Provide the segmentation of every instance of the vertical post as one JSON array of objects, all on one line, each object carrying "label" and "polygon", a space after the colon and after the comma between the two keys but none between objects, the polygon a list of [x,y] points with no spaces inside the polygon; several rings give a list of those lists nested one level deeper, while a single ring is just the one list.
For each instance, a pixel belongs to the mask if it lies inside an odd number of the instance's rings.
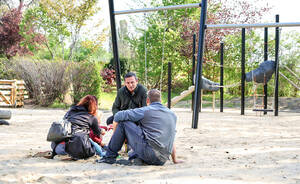
[{"label": "vertical post", "polygon": [[168,107],[170,110],[171,106],[171,91],[172,85],[171,87],[172,77],[171,79],[172,75],[172,63],[170,62],[168,62]]},{"label": "vertical post", "polygon": [[[278,116],[278,95],[279,79],[279,27],[276,27],[275,30],[275,68],[275,93],[274,100],[275,108],[274,115],[277,116]],[[276,23],[280,22],[279,21],[279,15],[276,15]]]},{"label": "vertical post", "polygon": [[[192,80],[192,84],[194,87],[195,83],[195,76],[194,78],[195,72],[195,60],[196,56],[195,58],[196,43],[196,34],[194,34],[193,37],[193,48],[192,63],[192,78],[191,76]],[[194,109],[194,98],[195,92],[196,91],[192,92],[192,106],[191,108],[193,112]]]},{"label": "vertical post", "polygon": [[241,115],[244,115],[245,107],[245,28],[242,28],[242,40],[241,57],[242,57],[241,60]]},{"label": "vertical post", "polygon": [[195,92],[194,107],[192,124],[192,128],[197,129],[198,125],[198,120],[199,112],[200,108],[199,107],[201,103],[200,101],[201,97],[201,93],[202,75],[202,64],[203,60],[204,44],[205,37],[206,21],[207,4],[207,0],[202,0],[201,5],[201,9],[200,24],[199,33],[198,48],[197,61],[196,76],[195,83],[196,81],[195,88]]},{"label": "vertical post", "polygon": [[220,49],[220,86],[223,86],[220,89],[220,112],[223,112],[223,101],[224,89],[223,87],[224,83],[223,85],[224,71],[224,65],[223,67],[224,61],[224,44],[225,43],[221,42]]},{"label": "vertical post", "polygon": [[118,52],[117,36],[116,31],[115,19],[114,10],[114,4],[113,0],[109,0],[109,4],[110,18],[111,30],[112,38],[113,52],[115,64],[116,78],[117,89],[121,88],[121,84],[120,69],[120,64]]},{"label": "vertical post", "polygon": [[[264,61],[267,61],[268,59],[268,28],[266,28],[268,27],[264,28]],[[264,81],[264,108],[265,110],[267,109],[267,105],[268,99],[267,101],[268,90],[268,86],[266,81]],[[267,111],[265,111],[264,110],[264,115],[268,114],[267,113]]]}]

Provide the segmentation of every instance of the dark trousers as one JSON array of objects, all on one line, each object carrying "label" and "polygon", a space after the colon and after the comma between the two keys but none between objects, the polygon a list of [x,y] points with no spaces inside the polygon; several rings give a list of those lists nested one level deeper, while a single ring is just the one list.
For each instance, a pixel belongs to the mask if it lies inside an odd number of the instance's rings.
[{"label": "dark trousers", "polygon": [[106,123],[108,125],[113,124],[113,122],[114,116],[111,116],[107,118]]},{"label": "dark trousers", "polygon": [[134,123],[129,121],[125,121],[119,123],[108,145],[108,150],[105,157],[114,158],[118,157],[118,152],[120,151],[125,140],[127,138],[127,142],[133,150],[137,157],[141,159],[146,163],[152,165],[163,165],[165,162],[160,161],[156,156],[152,148],[147,142],[143,133],[142,129]]}]

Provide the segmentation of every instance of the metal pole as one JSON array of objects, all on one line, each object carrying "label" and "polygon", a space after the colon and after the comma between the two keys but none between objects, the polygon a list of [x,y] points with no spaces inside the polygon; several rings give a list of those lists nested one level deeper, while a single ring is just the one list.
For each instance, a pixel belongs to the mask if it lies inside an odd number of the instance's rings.
[{"label": "metal pole", "polygon": [[[223,62],[224,64],[224,44],[225,43],[221,42],[220,49],[220,86],[224,86],[223,85],[224,71]],[[220,112],[223,112],[223,102],[224,88],[222,87],[220,89]]]},{"label": "metal pole", "polygon": [[207,29],[218,29],[235,28],[255,28],[272,27],[298,27],[300,26],[300,22],[287,22],[283,23],[266,23],[248,24],[227,24],[211,25],[207,25]]},{"label": "metal pole", "polygon": [[[264,28],[264,61],[267,61],[268,59],[268,28]],[[268,86],[266,81],[264,81],[264,108],[265,110],[267,109],[267,105],[268,99],[267,101],[268,90]],[[267,111],[265,111],[264,110],[264,115],[268,114],[267,113]]]},{"label": "metal pole", "polygon": [[201,103],[200,98],[201,100],[201,93],[202,73],[202,66],[203,58],[205,34],[206,24],[205,26],[206,20],[207,4],[207,0],[202,0],[201,7],[200,25],[199,32],[198,48],[197,61],[196,79],[195,90],[194,109],[193,113],[192,128],[197,129],[198,125],[198,120],[199,112],[200,108],[199,107]]},{"label": "metal pole", "polygon": [[115,17],[113,13],[114,11],[114,4],[113,0],[109,0],[109,4],[110,18],[111,29],[112,39],[113,51],[115,64],[116,78],[117,89],[120,89],[121,87],[120,67],[120,64],[118,52],[117,36],[116,32]]},{"label": "metal pole", "polygon": [[170,62],[168,62],[168,107],[170,110],[171,106],[171,91],[172,85],[171,87],[172,77],[172,63]]},{"label": "metal pole", "polygon": [[182,9],[187,8],[191,8],[200,7],[201,5],[201,3],[196,3],[192,4],[180,5],[175,5],[160,7],[149,8],[139,9],[126,10],[120,11],[116,11],[115,10],[114,15],[129,14],[134,13],[149,12],[153,11],[168,10]]},{"label": "metal pole", "polygon": [[245,28],[242,28],[242,46],[241,53],[242,51],[241,55],[242,59],[241,57],[241,115],[244,115],[245,107]]},{"label": "metal pole", "polygon": [[[195,72],[195,62],[196,56],[195,58],[196,43],[196,34],[194,34],[193,37],[193,48],[192,63],[192,84],[194,87],[195,83],[195,76],[194,78]],[[193,112],[194,109],[194,98],[195,92],[196,91],[192,92],[192,106],[191,108]]]},{"label": "metal pole", "polygon": [[[275,71],[276,71],[275,76],[275,93],[274,100],[275,108],[274,115],[277,116],[278,116],[278,95],[279,79],[279,27],[276,27],[275,32],[275,62],[276,66]],[[276,15],[276,22],[279,22],[279,15]]]}]

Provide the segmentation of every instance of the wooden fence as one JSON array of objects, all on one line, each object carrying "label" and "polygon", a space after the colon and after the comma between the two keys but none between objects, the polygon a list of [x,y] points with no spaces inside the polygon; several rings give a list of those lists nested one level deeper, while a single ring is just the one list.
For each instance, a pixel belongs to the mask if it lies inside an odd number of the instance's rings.
[{"label": "wooden fence", "polygon": [[24,81],[20,80],[0,80],[0,106],[13,107],[23,107],[24,105],[24,99],[28,97]]}]

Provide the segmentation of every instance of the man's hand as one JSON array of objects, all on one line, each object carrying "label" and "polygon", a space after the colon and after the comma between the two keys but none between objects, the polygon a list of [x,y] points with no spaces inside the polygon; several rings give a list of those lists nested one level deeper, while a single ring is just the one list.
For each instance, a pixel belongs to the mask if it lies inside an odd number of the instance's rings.
[{"label": "man's hand", "polygon": [[113,132],[115,132],[115,130],[118,124],[118,122],[113,121]]},{"label": "man's hand", "polygon": [[181,160],[177,160],[176,155],[176,151],[175,144],[173,144],[173,147],[171,155],[173,163],[176,164],[182,163],[185,162]]}]

